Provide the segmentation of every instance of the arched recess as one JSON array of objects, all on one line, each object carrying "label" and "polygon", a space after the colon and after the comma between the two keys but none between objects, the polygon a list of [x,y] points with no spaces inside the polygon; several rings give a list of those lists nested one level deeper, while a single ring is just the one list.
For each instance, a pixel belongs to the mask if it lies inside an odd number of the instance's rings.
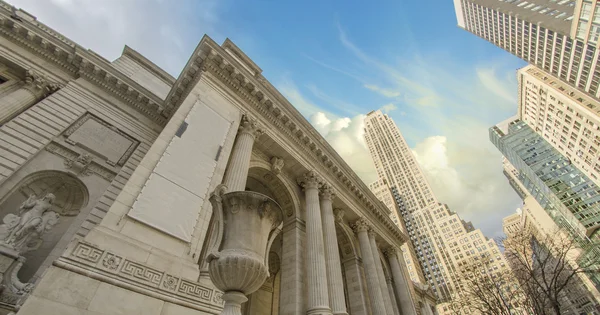
[{"label": "arched recess", "polygon": [[295,209],[300,209],[300,199],[297,194],[298,188],[295,182],[286,177],[284,173],[276,174],[272,172],[270,163],[266,161],[256,159],[252,159],[250,163],[248,179],[258,181],[262,185],[269,188],[273,194],[273,198],[277,201],[282,208],[284,215],[284,221],[288,220],[295,217],[300,217],[300,213]]},{"label": "arched recess", "polygon": [[[259,290],[249,296],[249,301],[243,305],[243,314],[249,315],[254,314],[276,315],[279,314],[281,280],[282,260],[282,244],[283,238],[281,233],[275,239],[270,250],[269,257],[269,268],[270,276]],[[251,191],[259,192],[272,198],[281,206],[284,214],[284,219],[293,218],[298,211],[298,203],[294,202],[295,198],[281,176],[275,174],[271,171],[268,163],[260,163],[254,160],[250,167],[245,189]]]},{"label": "arched recess", "polygon": [[26,261],[19,273],[21,281],[28,281],[36,272],[70,226],[75,218],[81,212],[79,211],[87,206],[89,199],[89,193],[85,184],[77,177],[69,173],[53,170],[47,170],[33,173],[25,177],[6,194],[0,201],[0,219],[10,213],[18,215],[18,212],[21,205],[30,195],[35,195],[38,199],[51,192],[56,197],[51,210],[61,215],[59,221],[50,231],[43,235],[43,242],[39,248],[35,250],[24,254]]}]

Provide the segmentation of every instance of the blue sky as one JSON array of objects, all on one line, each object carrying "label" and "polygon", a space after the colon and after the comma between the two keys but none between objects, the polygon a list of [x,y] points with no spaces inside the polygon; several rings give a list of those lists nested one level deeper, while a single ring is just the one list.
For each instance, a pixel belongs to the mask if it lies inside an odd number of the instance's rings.
[{"label": "blue sky", "polygon": [[375,173],[362,138],[362,115],[374,109],[383,109],[395,120],[417,157],[437,197],[466,219],[471,220],[489,236],[500,236],[501,218],[515,211],[521,202],[502,175],[501,156],[488,140],[487,128],[515,114],[517,106],[516,69],[525,66],[524,62],[489,43],[457,27],[452,0],[417,1],[411,0],[379,1],[232,1],[200,0],[196,1],[138,0],[50,0],[46,1],[14,0],[13,4],[37,16],[40,21],[111,60],[119,56],[125,43],[176,76],[205,32],[219,43],[228,36],[263,69],[263,73],[311,122],[367,183],[374,180]]}]

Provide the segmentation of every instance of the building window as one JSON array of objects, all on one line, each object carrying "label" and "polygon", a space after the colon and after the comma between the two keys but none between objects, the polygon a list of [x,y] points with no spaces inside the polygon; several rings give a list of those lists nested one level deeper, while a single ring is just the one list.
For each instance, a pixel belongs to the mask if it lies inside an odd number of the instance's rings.
[{"label": "building window", "polygon": [[586,21],[581,21],[578,27],[577,31],[577,35],[576,35],[578,39],[584,39],[587,32],[588,24],[588,22]]}]

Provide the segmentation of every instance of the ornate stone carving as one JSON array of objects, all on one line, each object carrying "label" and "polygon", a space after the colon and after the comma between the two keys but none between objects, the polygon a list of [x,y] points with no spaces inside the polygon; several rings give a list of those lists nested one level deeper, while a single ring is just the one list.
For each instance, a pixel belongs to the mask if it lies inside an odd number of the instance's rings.
[{"label": "ornate stone carving", "polygon": [[39,97],[46,95],[52,91],[52,88],[46,77],[42,75],[31,69],[26,71],[24,88],[28,90],[33,94]]},{"label": "ornate stone carving", "polygon": [[354,222],[354,223],[352,226],[353,230],[354,228],[355,233],[365,232],[369,232],[367,231],[371,230],[371,226],[367,219],[363,218],[361,218]]},{"label": "ornate stone carving", "polygon": [[87,153],[83,153],[74,159],[65,160],[64,164],[66,168],[76,175],[81,176],[89,176],[92,172],[88,168],[89,164],[92,162],[93,158]]},{"label": "ornate stone carving", "polygon": [[334,208],[334,214],[335,222],[340,223],[340,224],[343,223],[343,218],[345,214],[345,212],[344,210],[340,208],[336,208],[335,210]]},{"label": "ornate stone carving", "polygon": [[[74,161],[83,155],[90,155],[86,153],[80,154],[61,145],[55,142],[50,142],[46,147],[46,151],[50,152],[65,159],[65,167],[72,167]],[[91,159],[80,175],[88,175],[95,174],[105,179],[110,182],[113,180],[116,175],[116,173],[96,163]]]},{"label": "ornate stone carving", "polygon": [[277,175],[281,173],[281,171],[284,166],[284,161],[282,158],[274,156],[275,157],[272,157],[270,161],[271,163],[271,169],[273,173]]},{"label": "ornate stone carving", "polygon": [[104,257],[103,261],[102,259],[102,264],[106,269],[111,270],[116,270],[119,266],[122,260],[122,257],[109,253]]},{"label": "ornate stone carving", "polygon": [[325,183],[321,186],[320,191],[320,196],[322,200],[326,199],[331,200],[335,198],[336,192],[334,188],[330,185],[326,183]]},{"label": "ornate stone carving", "polygon": [[179,279],[175,277],[170,275],[166,275],[164,278],[162,286],[166,289],[171,291],[175,291],[177,288],[177,284],[178,286]]},{"label": "ornate stone carving", "polygon": [[390,257],[397,257],[397,256],[401,251],[395,247],[389,247],[384,250],[384,255],[389,258]]},{"label": "ornate stone carving", "polygon": [[319,188],[321,185],[322,181],[321,179],[314,170],[311,170],[306,173],[301,177],[297,180],[297,182],[304,190],[312,188],[315,189]]},{"label": "ornate stone carving", "polygon": [[19,215],[11,214],[7,214],[3,220],[4,224],[0,226],[0,244],[14,250],[20,254],[28,252],[37,249],[42,243],[42,235],[51,229],[58,221],[60,215],[50,210],[56,196],[50,193],[38,200],[33,194],[22,204],[18,210]]},{"label": "ornate stone carving", "polygon": [[257,138],[264,134],[264,129],[259,124],[256,119],[248,116],[249,115],[244,115],[240,123],[238,131],[240,133],[248,134],[255,138]]}]

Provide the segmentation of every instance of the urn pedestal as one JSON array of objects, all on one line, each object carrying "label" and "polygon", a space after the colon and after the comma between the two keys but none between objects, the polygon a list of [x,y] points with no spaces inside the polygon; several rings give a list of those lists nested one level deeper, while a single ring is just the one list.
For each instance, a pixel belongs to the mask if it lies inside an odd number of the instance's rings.
[{"label": "urn pedestal", "polygon": [[225,303],[222,315],[241,315],[241,304],[247,301],[247,295],[252,293],[259,289],[269,275],[268,268],[268,255],[272,242],[281,230],[283,218],[281,207],[272,199],[262,194],[249,191],[240,191],[225,193],[221,186],[211,195],[211,201],[216,222],[216,240],[207,258],[209,265],[209,275],[215,286],[224,292],[222,297]]}]

